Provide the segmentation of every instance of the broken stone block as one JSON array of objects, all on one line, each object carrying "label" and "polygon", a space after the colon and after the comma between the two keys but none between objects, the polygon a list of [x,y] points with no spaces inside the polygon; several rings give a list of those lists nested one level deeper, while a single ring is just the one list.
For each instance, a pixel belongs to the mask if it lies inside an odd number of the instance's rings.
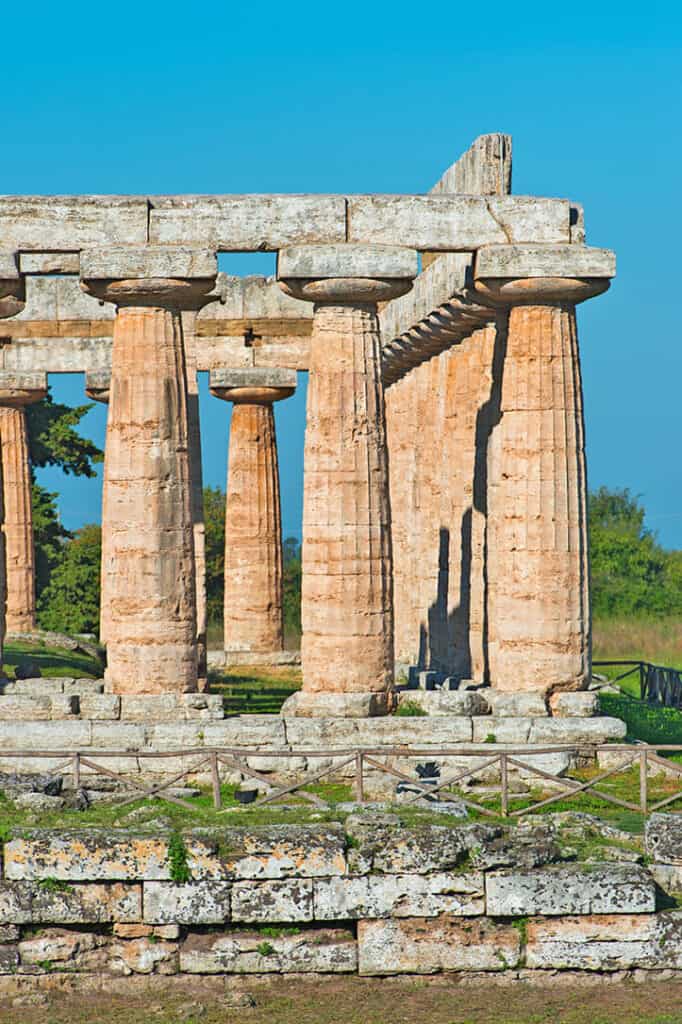
[{"label": "broken stone block", "polygon": [[343,930],[317,929],[299,934],[265,938],[258,933],[234,932],[224,935],[191,935],[182,945],[180,951],[180,971],[195,974],[298,973],[354,973],[357,969],[357,945],[351,933]]},{"label": "broken stone block", "polygon": [[151,924],[173,924],[198,925],[221,924],[230,919],[230,883],[214,881],[210,880],[180,884],[150,881],[144,884],[144,921]]},{"label": "broken stone block", "polygon": [[647,820],[645,828],[645,845],[646,853],[657,862],[672,865],[682,865],[682,817],[675,814],[653,813]]},{"label": "broken stone block", "polygon": [[508,870],[486,874],[486,907],[488,915],[504,917],[538,915],[608,914],[653,913],[656,904],[655,885],[652,878],[643,868],[633,865],[576,865],[548,866],[533,870]]},{"label": "broken stone block", "polygon": [[153,942],[148,938],[142,938],[134,940],[114,942],[111,947],[111,956],[109,967],[112,973],[128,975],[132,973],[137,974],[150,974],[154,973],[167,974],[177,973],[178,965],[177,945],[165,942]]},{"label": "broken stone block", "polygon": [[308,879],[292,879],[288,880],[253,882],[236,882],[232,889],[232,920],[236,922],[257,923],[313,921],[313,902],[312,881]]},{"label": "broken stone block", "polygon": [[491,922],[482,917],[468,921],[454,921],[447,916],[438,919],[368,920],[358,922],[359,975],[431,974],[443,971],[499,971],[519,966],[521,951],[521,938],[519,932],[511,926]]},{"label": "broken stone block", "polygon": [[425,876],[405,875],[372,875],[316,880],[313,885],[315,919],[322,921],[393,917],[436,917],[442,914],[457,916],[475,916],[485,913],[483,874],[477,872],[464,873],[430,874]]},{"label": "broken stone block", "polygon": [[44,929],[39,934],[19,942],[19,953],[23,964],[40,964],[46,961],[61,963],[65,961],[73,960],[81,954],[92,950],[105,943],[107,938],[92,933],[59,929]]}]

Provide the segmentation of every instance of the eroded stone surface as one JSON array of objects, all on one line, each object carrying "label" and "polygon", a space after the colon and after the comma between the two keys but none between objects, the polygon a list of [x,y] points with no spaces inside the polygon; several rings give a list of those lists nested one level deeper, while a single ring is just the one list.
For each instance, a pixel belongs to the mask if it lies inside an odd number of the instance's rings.
[{"label": "eroded stone surface", "polygon": [[424,919],[361,921],[358,925],[359,974],[363,975],[428,974],[444,971],[498,971],[519,966],[521,945],[519,932],[512,927],[493,923],[484,919],[462,922],[454,922],[446,916],[439,919]]},{"label": "eroded stone surface", "polygon": [[655,914],[568,917],[557,920],[532,920],[527,925],[526,963],[529,968],[600,971],[628,970],[634,968],[667,968],[680,969],[682,965],[682,914],[678,911]]},{"label": "eroded stone surface", "polygon": [[276,972],[309,973],[348,973],[357,971],[357,946],[350,932],[328,929],[293,936],[265,937],[257,933],[233,932],[223,935],[190,936],[180,947],[180,971],[199,974],[230,973],[260,974]]},{"label": "eroded stone surface", "polygon": [[647,854],[658,862],[674,865],[682,865],[682,817],[674,814],[654,813],[647,820],[645,830],[645,841]]},{"label": "eroded stone surface", "polygon": [[220,924],[230,919],[230,884],[211,880],[184,884],[177,884],[170,882],[146,882],[144,886],[144,920],[149,923],[162,925],[172,923],[187,925],[197,925]]},{"label": "eroded stone surface", "polygon": [[232,889],[232,919],[237,922],[258,923],[280,922],[284,921],[301,922],[313,920],[313,898],[312,881],[308,879],[287,879],[287,880],[252,882],[236,882]]},{"label": "eroded stone surface", "polygon": [[314,899],[314,916],[316,920],[352,920],[364,918],[409,917],[436,917],[442,914],[454,916],[476,916],[485,912],[483,875],[478,872],[431,874],[427,876],[399,875],[347,877],[325,880],[316,880],[313,887]]},{"label": "eroded stone surface", "polygon": [[531,871],[516,870],[495,872],[486,875],[486,912],[493,916],[559,915],[570,914],[652,913],[655,909],[655,888],[652,877],[643,869],[637,866],[599,865],[552,866]]}]

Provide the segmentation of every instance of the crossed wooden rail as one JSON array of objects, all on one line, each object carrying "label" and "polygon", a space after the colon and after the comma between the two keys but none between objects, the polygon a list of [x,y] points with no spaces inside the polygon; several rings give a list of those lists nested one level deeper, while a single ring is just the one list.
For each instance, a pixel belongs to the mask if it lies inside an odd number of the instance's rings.
[{"label": "crossed wooden rail", "polygon": [[[270,804],[294,792],[318,808],[330,806],[320,797],[304,788],[353,764],[356,800],[365,803],[365,772],[368,767],[408,783],[418,791],[402,802],[408,806],[427,796],[432,800],[437,799],[452,787],[482,772],[499,767],[500,812],[457,794],[458,799],[469,808],[489,817],[520,818],[548,805],[589,792],[609,803],[645,815],[669,805],[682,797],[682,788],[655,803],[649,801],[649,767],[654,765],[682,777],[682,766],[660,754],[682,753],[682,745],[572,744],[529,749],[525,747],[486,754],[466,746],[422,749],[408,746],[323,750],[271,750],[235,748],[189,748],[162,752],[104,751],[94,755],[89,751],[70,751],[64,761],[64,751],[0,751],[0,759],[58,759],[60,764],[50,769],[54,774],[71,774],[75,790],[82,789],[84,771],[114,779],[137,792],[121,801],[113,801],[115,806],[124,806],[141,798],[166,800],[191,811],[197,809],[186,800],[167,791],[179,782],[208,768],[211,776],[214,809],[222,809],[221,767],[233,769],[262,784],[265,792],[252,806]],[[624,755],[617,765],[584,782],[550,773],[527,761],[529,757],[562,753],[594,755],[602,751]],[[138,781],[134,775],[118,772],[97,761],[119,758],[153,761],[179,757],[198,758],[180,772],[151,784]],[[449,757],[478,759],[474,766],[428,783],[409,775],[387,762],[389,758],[440,759]],[[325,759],[329,763],[296,781],[281,781],[273,774],[265,774],[248,765],[248,759],[260,757],[288,759],[304,757],[308,760]],[[510,810],[510,800],[515,797],[509,786],[509,768],[518,769],[558,787],[561,791],[524,807]],[[633,803],[598,788],[599,784],[635,765],[639,764],[639,802]]]}]

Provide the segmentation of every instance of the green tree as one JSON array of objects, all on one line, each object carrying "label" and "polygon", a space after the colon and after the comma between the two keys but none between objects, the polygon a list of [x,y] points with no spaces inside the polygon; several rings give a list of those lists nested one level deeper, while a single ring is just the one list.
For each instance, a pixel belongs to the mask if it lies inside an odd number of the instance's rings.
[{"label": "green tree", "polygon": [[603,487],[590,495],[589,510],[592,603],[595,617],[621,616],[666,615],[682,612],[682,552],[666,552],[658,543],[655,534],[644,526],[645,509],[627,489],[611,491]]},{"label": "green tree", "polygon": [[219,487],[205,487],[203,491],[205,534],[206,581],[207,601],[207,617],[209,622],[222,622],[223,616],[224,586],[225,511],[225,494]]},{"label": "green tree", "polygon": [[301,634],[301,587],[302,583],[301,552],[300,542],[294,537],[287,537],[283,544],[283,613],[285,634]]},{"label": "green tree", "polygon": [[72,538],[62,543],[59,557],[52,569],[49,581],[40,595],[38,613],[40,623],[43,628],[69,633],[97,633],[99,628],[101,541],[101,528],[99,524],[89,524],[77,530]]}]

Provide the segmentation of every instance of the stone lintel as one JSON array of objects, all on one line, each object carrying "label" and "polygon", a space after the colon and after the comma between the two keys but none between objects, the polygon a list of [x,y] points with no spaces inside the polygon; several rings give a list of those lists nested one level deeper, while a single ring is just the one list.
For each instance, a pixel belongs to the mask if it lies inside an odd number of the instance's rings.
[{"label": "stone lintel", "polygon": [[214,278],[217,273],[217,260],[215,251],[185,247],[146,246],[142,247],[119,247],[84,250],[81,254],[81,277],[85,280],[202,279]]},{"label": "stone lintel", "polygon": [[277,274],[278,279],[336,279],[341,278],[414,279],[418,273],[418,260],[416,251],[395,246],[344,243],[336,245],[291,246],[279,252]]},{"label": "stone lintel", "polygon": [[7,281],[18,281],[20,277],[16,254],[12,251],[0,250],[0,280]]},{"label": "stone lintel", "polygon": [[77,275],[80,271],[80,254],[75,252],[52,253],[29,252],[19,254],[19,266],[22,274],[44,274]]},{"label": "stone lintel", "polygon": [[295,389],[297,382],[297,374],[295,370],[277,367],[250,367],[243,369],[211,369],[209,376],[209,385],[211,389],[264,388],[281,388],[289,390]]},{"label": "stone lintel", "polygon": [[475,279],[488,278],[613,278],[616,272],[615,254],[612,250],[576,245],[497,245],[480,248],[476,254]]},{"label": "stone lintel", "polygon": [[501,133],[491,133],[477,137],[463,154],[449,167],[431,190],[431,194],[456,193],[462,194],[505,195],[511,193],[512,161],[512,136]]}]

